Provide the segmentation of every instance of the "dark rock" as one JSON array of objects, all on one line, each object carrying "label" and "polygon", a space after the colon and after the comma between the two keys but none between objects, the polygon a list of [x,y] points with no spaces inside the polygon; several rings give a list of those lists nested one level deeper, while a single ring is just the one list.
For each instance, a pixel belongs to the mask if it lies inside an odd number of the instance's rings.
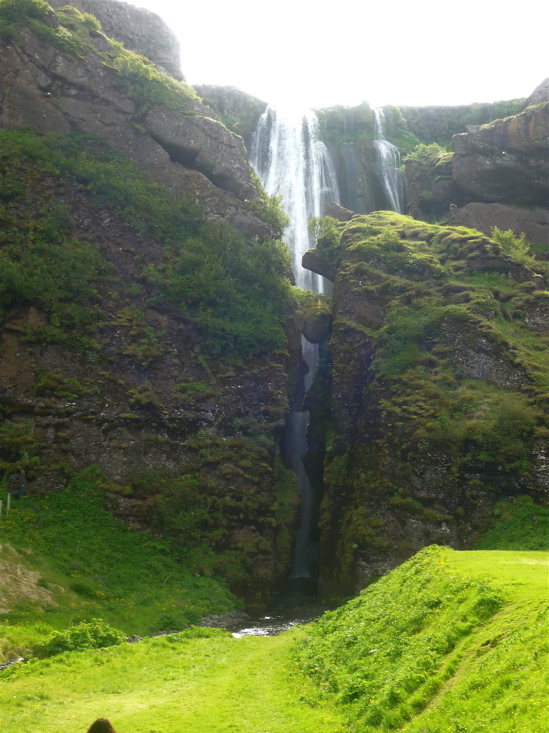
[{"label": "dark rock", "polygon": [[501,231],[513,230],[517,236],[524,232],[527,241],[533,243],[549,243],[549,214],[546,209],[538,208],[525,208],[497,203],[490,203],[472,202],[460,208],[451,206],[445,221],[452,226],[463,226],[475,229],[489,236],[493,227],[498,227]]},{"label": "dark rock", "polygon": [[156,13],[119,0],[62,0],[53,0],[49,3],[54,9],[69,5],[83,12],[92,14],[100,21],[103,33],[120,42],[127,48],[149,59],[168,74],[179,80],[184,80],[180,65],[180,49],[178,40],[172,31]]},{"label": "dark rock", "polygon": [[356,213],[336,203],[332,202],[329,206],[325,214],[341,222],[346,222],[351,220],[356,214]]},{"label": "dark rock", "polygon": [[[537,431],[547,417],[547,399],[539,390],[542,358],[530,359],[533,338],[541,354],[547,347],[542,337],[547,333],[549,299],[544,264],[539,263],[539,273],[504,253],[499,245],[474,231],[425,224],[384,211],[353,218],[343,230],[338,255],[332,301],[333,322],[330,351],[320,376],[329,393],[320,401],[314,383],[309,404],[315,461],[324,463],[319,484],[325,486],[320,522],[320,590],[325,596],[355,592],[427,544],[446,544],[458,549],[470,548],[489,524],[492,508],[499,499],[524,493],[543,501],[549,488],[546,476],[548,458],[545,443]],[[483,283],[483,272],[487,283],[498,274],[505,286],[491,289]],[[516,330],[498,326],[498,321],[516,323]]]},{"label": "dark rock", "polygon": [[470,128],[468,132],[453,137],[452,144],[454,154],[452,161],[452,179],[469,196],[469,200],[490,203],[501,203],[517,206],[541,207],[546,206],[549,194],[549,161],[547,155],[547,148],[549,137],[549,102],[541,106],[528,108],[521,114],[483,126]]}]

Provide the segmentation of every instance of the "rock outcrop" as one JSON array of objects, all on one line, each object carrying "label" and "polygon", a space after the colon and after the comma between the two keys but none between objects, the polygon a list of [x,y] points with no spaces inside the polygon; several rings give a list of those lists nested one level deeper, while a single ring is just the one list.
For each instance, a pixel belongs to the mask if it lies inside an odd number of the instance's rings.
[{"label": "rock outcrop", "polygon": [[471,125],[466,132],[452,137],[453,154],[425,153],[423,159],[410,159],[406,161],[406,177],[409,213],[419,218],[444,217],[451,224],[472,227],[489,234],[493,225],[505,230],[512,229],[517,235],[524,232],[529,242],[547,245],[548,233],[547,203],[549,199],[549,101],[528,108],[518,115],[477,127]]},{"label": "rock outcrop", "polygon": [[53,0],[49,3],[54,9],[69,6],[76,8],[85,13],[90,13],[98,19],[105,35],[121,43],[128,49],[136,52],[148,59],[177,80],[185,80],[180,65],[180,47],[177,38],[173,32],[156,13],[119,0],[64,0]]},{"label": "rock outcrop", "polygon": [[544,207],[549,199],[549,101],[541,105],[529,108],[519,115],[478,127],[472,127],[467,132],[453,137],[452,179],[470,200],[491,203],[500,203],[517,206]]},{"label": "rock outcrop", "polygon": [[[225,128],[213,111],[202,104],[192,89],[182,82],[176,82],[112,48],[107,37],[92,33],[85,54],[74,55],[63,52],[28,28],[21,28],[19,40],[0,41],[3,63],[0,72],[0,126],[6,129],[20,129],[30,124],[39,133],[80,131],[100,135],[114,148],[134,159],[152,178],[178,195],[192,191],[198,203],[214,216],[221,216],[251,235],[264,236],[269,235],[269,228],[254,215],[245,202],[258,198],[242,140]],[[62,27],[53,13],[47,21],[51,29]]]},{"label": "rock outcrop", "polygon": [[[489,203],[473,202],[461,207],[451,206],[446,216],[447,223],[452,226],[464,226],[473,228],[490,236],[493,227],[497,227],[503,231],[512,230],[517,234],[524,233],[527,241],[535,243],[549,243],[549,211],[545,208],[527,208],[498,203]],[[546,252],[545,259],[549,258],[549,248]]]},{"label": "rock outcrop", "polygon": [[196,85],[194,88],[206,104],[213,109],[229,129],[242,137],[246,146],[247,150],[251,150],[253,134],[256,130],[259,119],[267,107],[267,103],[234,87],[230,87],[210,85]]},{"label": "rock outcrop", "polygon": [[533,259],[506,253],[499,244],[472,230],[425,224],[397,214],[380,212],[341,223],[338,239],[324,239],[308,257],[324,262],[323,273],[335,272],[332,311],[333,323],[330,344],[325,346],[319,376],[325,395],[314,386],[306,404],[311,413],[311,473],[323,478],[324,496],[321,512],[321,586],[326,595],[357,590],[427,544],[436,543],[469,549],[488,525],[492,506],[501,499],[525,493],[544,502],[547,498],[546,455],[548,404],[546,388],[548,357],[544,333],[549,296],[547,267]]},{"label": "rock outcrop", "polygon": [[[22,22],[15,35],[1,37],[0,100],[0,284],[0,407],[0,463],[11,486],[25,470],[27,492],[46,493],[63,489],[72,477],[91,468],[112,512],[136,527],[163,533],[187,549],[200,538],[213,554],[197,560],[196,573],[223,574],[234,589],[253,603],[263,603],[288,572],[297,501],[296,478],[281,464],[279,441],[289,403],[289,374],[299,369],[299,336],[284,328],[289,309],[285,259],[269,235],[281,236],[270,210],[269,225],[262,218],[264,207],[254,184],[241,138],[230,132],[188,86],[159,72],[154,65],[114,44],[77,11],[67,9]],[[197,522],[197,506],[208,509]]]}]

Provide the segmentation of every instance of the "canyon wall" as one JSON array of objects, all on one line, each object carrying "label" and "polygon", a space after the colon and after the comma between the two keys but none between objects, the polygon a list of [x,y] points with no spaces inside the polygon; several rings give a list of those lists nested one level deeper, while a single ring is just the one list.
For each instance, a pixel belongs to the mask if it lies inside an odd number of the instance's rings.
[{"label": "canyon wall", "polygon": [[[300,360],[299,335],[291,325],[291,296],[279,214],[255,185],[241,138],[231,132],[185,83],[174,80],[145,59],[124,49],[97,28],[97,23],[73,7],[55,13],[39,1],[4,29],[0,41],[0,194],[1,244],[0,459],[6,488],[37,493],[59,491],[77,474],[93,475],[112,511],[135,527],[165,535],[187,552],[196,553],[196,574],[221,574],[252,603],[263,603],[288,573],[298,500],[295,477],[281,464],[279,442]],[[129,7],[98,2],[103,23],[113,9],[125,17]],[[136,15],[157,38],[160,19]],[[96,3],[81,3],[82,10],[95,10]],[[140,40],[135,46],[142,53],[148,45]]]}]

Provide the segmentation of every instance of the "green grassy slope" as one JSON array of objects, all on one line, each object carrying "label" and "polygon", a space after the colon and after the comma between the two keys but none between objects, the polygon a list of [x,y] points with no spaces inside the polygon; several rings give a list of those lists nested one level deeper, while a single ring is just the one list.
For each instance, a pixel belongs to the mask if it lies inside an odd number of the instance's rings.
[{"label": "green grassy slope", "polygon": [[95,652],[73,653],[23,667],[0,683],[0,727],[3,733],[56,733],[60,728],[83,733],[94,719],[100,716],[108,716],[118,733],[193,733],[211,732],[266,733],[333,733],[341,729],[341,718],[329,703],[313,708],[300,701],[304,688],[303,682],[289,684],[286,672],[291,636],[232,638],[228,633],[209,631],[206,638],[193,638],[185,632],[176,636],[150,639],[132,646],[126,645]]},{"label": "green grassy slope", "polygon": [[549,561],[546,552],[456,552],[446,548],[430,547],[420,553],[345,606],[325,616],[315,625],[297,653],[298,664],[318,685],[318,698],[335,699],[346,713],[351,729],[363,733],[397,730],[409,733],[541,733],[547,720],[547,664],[549,645],[547,636]]},{"label": "green grassy slope", "polygon": [[[0,573],[0,662],[11,654],[20,653],[26,656],[40,652],[39,646],[54,628],[62,628],[100,617],[129,634],[144,634],[159,630],[179,630],[209,613],[220,613],[233,609],[236,600],[221,581],[208,577],[198,577],[197,566],[201,557],[206,558],[208,548],[197,542],[177,551],[161,538],[133,530],[102,507],[102,496],[89,476],[83,475],[74,479],[65,491],[45,497],[28,495],[12,503],[12,510],[0,521],[0,561],[36,573],[34,579],[22,571],[27,580],[18,596],[13,593],[15,584],[21,584],[21,577],[14,579]],[[6,603],[1,599],[9,593],[10,597]]]},{"label": "green grassy slope", "polygon": [[399,731],[414,733],[543,733],[548,711],[547,665],[549,646],[547,636],[549,556],[542,552],[479,551],[460,552],[431,546],[336,611],[326,614],[318,622],[274,638],[254,637],[235,639],[222,631],[200,629],[101,650],[73,652],[11,668],[0,674],[0,727],[3,732],[51,733],[60,727],[84,732],[95,717],[109,716],[119,733],[314,733]]}]

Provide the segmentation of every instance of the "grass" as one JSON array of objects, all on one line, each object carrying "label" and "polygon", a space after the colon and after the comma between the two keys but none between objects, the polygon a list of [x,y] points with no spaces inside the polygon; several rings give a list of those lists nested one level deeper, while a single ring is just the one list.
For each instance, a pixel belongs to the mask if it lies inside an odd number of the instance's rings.
[{"label": "grass", "polygon": [[181,633],[103,649],[67,653],[7,669],[0,674],[0,725],[3,732],[57,733],[61,719],[66,730],[84,731],[96,717],[108,717],[119,733],[333,733],[345,731],[356,733],[542,733],[547,719],[547,587],[549,563],[547,552],[459,551],[436,547],[428,548],[361,593],[359,597],[312,624],[275,637],[246,637],[236,640],[224,631],[192,628]]},{"label": "grass", "polygon": [[546,633],[548,614],[547,594],[549,562],[547,553],[486,551],[459,552],[431,546],[341,608],[324,616],[297,649],[296,660],[299,668],[317,683],[317,699],[333,699],[345,710],[350,729],[362,733],[397,730],[408,733],[540,733],[546,720],[548,683],[545,673],[549,648]]},{"label": "grass", "polygon": [[502,500],[496,504],[493,511],[494,519],[493,525],[480,539],[475,546],[475,550],[547,550],[549,545],[549,507],[535,504],[530,496],[521,496],[514,499]]},{"label": "grass", "polygon": [[21,731],[58,732],[61,719],[66,730],[84,731],[96,717],[107,716],[119,733],[179,733],[183,731],[228,733],[234,731],[240,733],[331,733],[342,729],[340,716],[329,703],[313,709],[300,700],[308,684],[302,681],[288,682],[286,670],[289,663],[289,649],[293,635],[267,638],[247,637],[238,640],[221,631],[213,631],[194,639],[192,633],[146,640],[136,645],[125,645],[95,652],[72,653],[23,667],[0,683],[0,725],[3,733]]},{"label": "grass", "polygon": [[[222,582],[212,578],[198,577],[197,564],[206,562],[209,549],[198,541],[189,541],[184,549],[175,551],[167,541],[143,532],[136,532],[101,507],[102,495],[96,484],[97,472],[88,472],[73,479],[65,491],[45,497],[27,496],[13,503],[11,512],[3,518],[0,527],[2,546],[1,560],[40,572],[40,585],[29,582],[9,612],[0,614],[0,623],[4,623],[4,633],[0,633],[0,649],[5,653],[36,653],[47,635],[55,628],[62,628],[99,616],[129,634],[143,634],[158,630],[177,630],[197,621],[207,613],[228,611],[234,608],[235,600]],[[51,594],[49,602],[40,597],[36,587],[41,587]],[[8,544],[20,552],[15,560]]]}]

